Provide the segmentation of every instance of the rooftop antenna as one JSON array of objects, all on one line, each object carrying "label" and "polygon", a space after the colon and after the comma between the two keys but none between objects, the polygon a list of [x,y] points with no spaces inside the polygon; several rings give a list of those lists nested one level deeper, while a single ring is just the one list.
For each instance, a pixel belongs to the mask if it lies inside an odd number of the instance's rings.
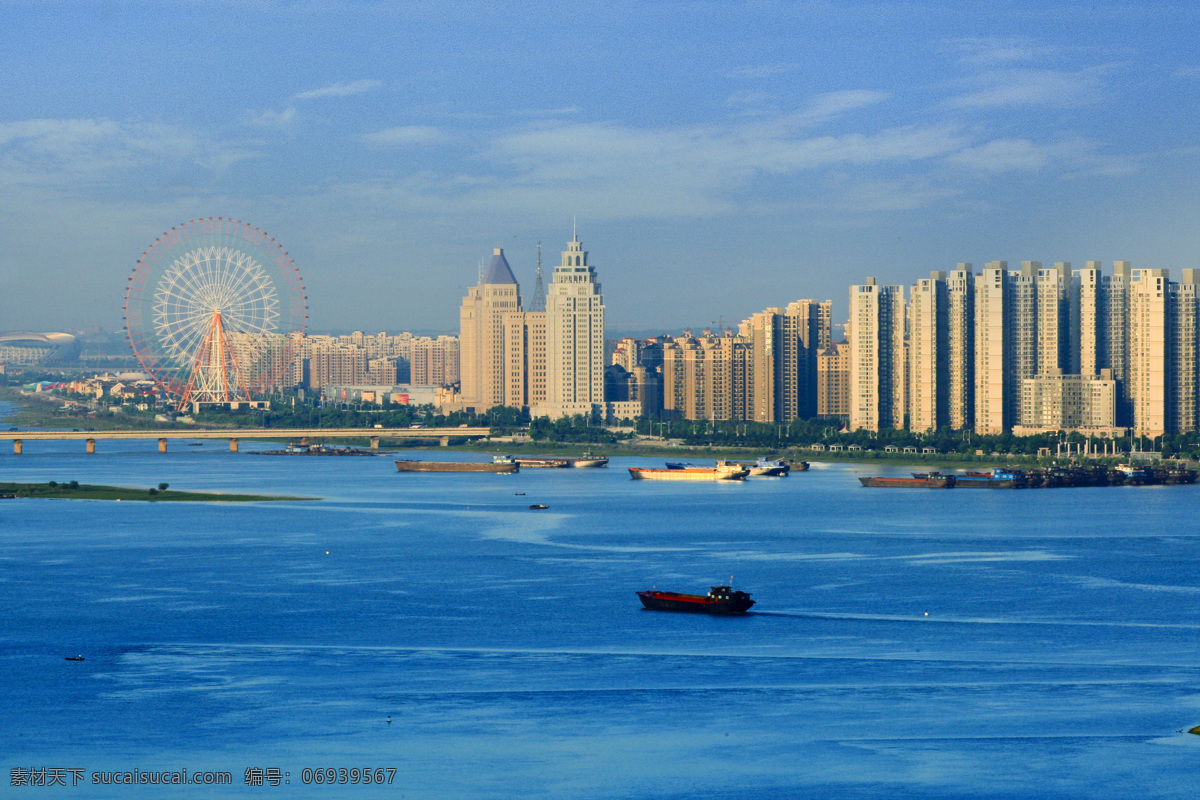
[{"label": "rooftop antenna", "polygon": [[541,242],[537,242],[537,263],[536,278],[533,299],[530,309],[533,312],[540,312],[545,311],[545,295],[541,262]]}]

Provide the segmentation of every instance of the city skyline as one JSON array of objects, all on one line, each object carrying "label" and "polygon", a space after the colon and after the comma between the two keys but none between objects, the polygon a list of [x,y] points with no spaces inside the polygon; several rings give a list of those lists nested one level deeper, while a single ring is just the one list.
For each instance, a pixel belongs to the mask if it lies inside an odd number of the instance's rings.
[{"label": "city skyline", "polygon": [[[882,3],[621,4],[535,3],[520,15],[487,3],[313,3],[9,3],[0,43],[6,86],[0,100],[0,330],[120,327],[120,292],[139,254],[163,232],[189,219],[223,215],[263,228],[285,246],[310,288],[310,329],[454,331],[461,288],[476,282],[479,259],[502,246],[520,282],[532,287],[538,244],[564,240],[575,219],[605,272],[609,327],[616,336],[632,330],[674,330],[739,319],[794,297],[835,298],[834,319],[845,319],[844,286],[868,273],[888,285],[960,262],[1130,260],[1136,269],[1198,267],[1200,61],[1189,40],[1200,12],[1179,4],[1111,3],[1098,7],[1055,3],[916,7]],[[197,48],[194,35],[226,21]]]}]

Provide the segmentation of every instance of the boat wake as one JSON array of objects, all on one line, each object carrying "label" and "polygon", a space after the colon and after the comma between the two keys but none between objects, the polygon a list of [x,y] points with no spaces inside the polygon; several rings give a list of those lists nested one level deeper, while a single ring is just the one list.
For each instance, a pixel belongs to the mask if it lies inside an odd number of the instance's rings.
[{"label": "boat wake", "polygon": [[1027,619],[958,617],[944,617],[924,615],[845,614],[825,612],[751,611],[747,613],[758,616],[770,616],[817,620],[870,622],[969,625],[1072,627],[1092,627],[1115,628],[1200,630],[1200,623],[1162,623],[1127,621]]}]

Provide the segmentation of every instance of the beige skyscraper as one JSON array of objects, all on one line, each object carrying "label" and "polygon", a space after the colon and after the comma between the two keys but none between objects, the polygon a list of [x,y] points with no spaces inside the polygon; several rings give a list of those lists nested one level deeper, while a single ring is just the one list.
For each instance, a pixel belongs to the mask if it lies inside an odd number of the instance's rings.
[{"label": "beige skyscraper", "polygon": [[522,310],[518,284],[501,249],[496,248],[488,268],[480,284],[469,289],[460,309],[460,372],[462,405],[477,412],[484,412],[497,405],[503,405],[512,398],[512,390],[506,378],[507,366],[505,315]]},{"label": "beige skyscraper", "polygon": [[1052,268],[1036,268],[1036,374],[1057,370],[1061,373],[1071,372],[1071,359],[1071,271],[1069,262],[1057,262]]},{"label": "beige skyscraper", "polygon": [[1099,325],[1101,336],[1100,346],[1101,352],[1099,367],[1112,369],[1113,379],[1117,381],[1117,425],[1129,426],[1133,424],[1130,378],[1130,295],[1132,272],[1130,261],[1116,261],[1113,265],[1113,275],[1102,277],[1101,292],[1101,309],[1103,317]]},{"label": "beige skyscraper", "polygon": [[1157,436],[1168,430],[1166,415],[1168,387],[1168,344],[1169,275],[1166,269],[1140,269],[1133,272],[1129,296],[1129,380],[1134,432],[1140,435]]},{"label": "beige skyscraper", "polygon": [[783,310],[778,308],[770,308],[753,315],[741,323],[739,331],[748,348],[747,371],[747,402],[750,420],[757,422],[774,422],[778,420],[781,390],[780,365],[784,358]]},{"label": "beige skyscraper", "polygon": [[1007,262],[995,261],[987,264],[975,280],[975,302],[974,417],[975,432],[982,434],[1000,434],[1006,430],[1005,407],[1006,350],[1006,325]]},{"label": "beige skyscraper", "polygon": [[802,299],[790,303],[785,310],[783,331],[785,338],[785,368],[781,376],[782,398],[780,421],[789,421],[799,418],[809,418],[816,414],[817,380],[817,355],[832,344],[832,300],[819,301]]},{"label": "beige skyscraper", "polygon": [[1007,428],[1020,420],[1022,381],[1037,375],[1038,343],[1038,324],[1037,277],[1042,265],[1037,261],[1023,261],[1019,270],[1009,271],[1006,276],[1007,289],[1004,316],[1007,352],[1004,392],[1004,423]]},{"label": "beige skyscraper", "polygon": [[1087,261],[1084,269],[1072,270],[1070,308],[1070,341],[1072,352],[1072,363],[1067,371],[1074,374],[1097,375],[1103,361],[1102,345],[1104,337],[1100,325],[1104,317],[1102,299],[1103,276],[1100,261]]},{"label": "beige skyscraper", "polygon": [[850,344],[844,343],[832,343],[817,355],[818,384],[816,413],[819,417],[848,415],[849,410]]},{"label": "beige skyscraper", "polygon": [[532,414],[554,418],[566,415],[591,414],[604,403],[604,307],[603,298],[594,268],[590,264],[575,234],[562,255],[562,263],[555,268],[546,295],[546,401],[531,409]]},{"label": "beige skyscraper", "polygon": [[1180,283],[1170,283],[1170,300],[1171,312],[1169,316],[1168,336],[1170,341],[1170,390],[1168,396],[1168,426],[1173,433],[1185,433],[1200,430],[1200,410],[1198,406],[1200,387],[1200,352],[1197,347],[1200,336],[1200,269],[1183,269]]},{"label": "beige skyscraper", "polygon": [[851,347],[849,429],[877,430],[886,427],[903,428],[906,405],[905,326],[905,304],[902,286],[879,286],[874,278],[868,278],[865,284],[850,287],[849,300],[850,317],[847,335]]},{"label": "beige skyscraper", "polygon": [[932,272],[929,278],[923,279],[911,287],[908,309],[909,316],[908,337],[909,391],[909,429],[916,432],[933,432],[948,421],[947,407],[948,373],[948,288],[945,272]]},{"label": "beige skyscraper", "polygon": [[948,366],[946,374],[946,422],[952,430],[960,431],[970,429],[973,424],[974,398],[974,303],[975,277],[970,263],[959,263],[947,278],[946,349]]}]

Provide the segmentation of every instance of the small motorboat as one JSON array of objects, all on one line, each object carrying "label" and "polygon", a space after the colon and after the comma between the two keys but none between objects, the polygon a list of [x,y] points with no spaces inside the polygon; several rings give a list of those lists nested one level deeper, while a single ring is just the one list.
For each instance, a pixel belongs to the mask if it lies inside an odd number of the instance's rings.
[{"label": "small motorboat", "polygon": [[65,660],[72,661],[79,661],[81,662],[85,660],[84,656],[78,654],[74,656],[69,656],[65,657]]},{"label": "small motorboat", "polygon": [[520,492],[514,492],[515,496],[525,496],[526,493]]},{"label": "small motorboat", "polygon": [[533,504],[529,506],[529,510],[542,510],[550,508],[545,504]]}]

